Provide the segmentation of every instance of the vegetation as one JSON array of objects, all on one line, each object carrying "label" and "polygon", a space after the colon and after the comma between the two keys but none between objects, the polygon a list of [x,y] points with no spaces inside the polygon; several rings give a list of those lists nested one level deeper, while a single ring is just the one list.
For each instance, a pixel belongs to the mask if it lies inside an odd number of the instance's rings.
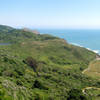
[{"label": "vegetation", "polygon": [[82,90],[87,87],[100,87],[100,81],[84,74],[82,74],[83,70],[87,68],[90,62],[91,61],[95,59],[96,54],[84,48],[72,45],[68,43],[64,40],[50,35],[44,34],[45,35],[36,34],[29,32],[17,29],[12,28],[7,26],[0,26],[0,42],[3,43],[10,43],[10,45],[0,45],[0,84],[1,88],[0,89],[0,99],[3,100],[91,100],[91,94],[90,96],[88,91],[85,95],[82,91]]},{"label": "vegetation", "polygon": [[94,78],[98,78],[99,80],[100,76],[100,60],[95,60],[91,62],[88,68],[84,73],[85,74],[89,76]]},{"label": "vegetation", "polygon": [[73,90],[70,90],[68,94],[69,96],[67,100],[87,100],[86,95],[85,97],[81,90],[75,89],[71,89]]}]

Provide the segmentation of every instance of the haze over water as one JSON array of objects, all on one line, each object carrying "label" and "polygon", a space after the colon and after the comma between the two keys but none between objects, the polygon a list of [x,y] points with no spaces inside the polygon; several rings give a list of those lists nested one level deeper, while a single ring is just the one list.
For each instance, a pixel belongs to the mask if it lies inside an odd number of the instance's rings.
[{"label": "haze over water", "polygon": [[75,45],[84,46],[82,47],[88,48],[95,51],[95,52],[100,54],[100,30],[95,30],[97,29],[91,30],[93,29],[89,30],[91,29],[87,30],[89,29],[85,30],[81,29],[82,30],[76,29],[40,29],[40,31],[39,29],[40,33],[45,33],[57,36],[61,38],[67,39],[66,40],[70,43],[71,43]]}]

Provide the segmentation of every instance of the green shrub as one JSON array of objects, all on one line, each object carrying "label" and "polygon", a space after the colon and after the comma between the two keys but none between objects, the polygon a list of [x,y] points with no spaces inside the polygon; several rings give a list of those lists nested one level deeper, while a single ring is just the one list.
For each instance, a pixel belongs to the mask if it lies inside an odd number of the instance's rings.
[{"label": "green shrub", "polygon": [[67,100],[87,100],[86,96],[84,96],[81,90],[77,89],[71,89],[68,94],[69,98],[68,96]]},{"label": "green shrub", "polygon": [[45,89],[47,90],[48,88],[42,84],[39,80],[35,80],[34,84],[33,84],[32,88]]},{"label": "green shrub", "polygon": [[37,72],[38,65],[37,61],[33,58],[31,57],[27,57],[23,62],[27,64],[29,66],[36,72]]}]

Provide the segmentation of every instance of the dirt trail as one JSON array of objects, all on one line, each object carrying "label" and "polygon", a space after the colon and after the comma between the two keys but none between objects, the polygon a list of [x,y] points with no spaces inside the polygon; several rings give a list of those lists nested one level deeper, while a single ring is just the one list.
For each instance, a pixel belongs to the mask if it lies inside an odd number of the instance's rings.
[{"label": "dirt trail", "polygon": [[[83,70],[82,74],[83,74],[87,71],[90,70],[91,66],[90,68],[92,62],[95,61],[96,61],[100,60],[100,57],[97,58],[96,56],[96,59],[90,62],[90,63],[87,69]],[[100,90],[100,88],[92,87],[85,87],[87,88],[83,88],[82,91],[84,94],[88,94],[84,91],[90,89],[95,89]]]},{"label": "dirt trail", "polygon": [[[88,67],[87,69],[86,67],[86,69],[82,71],[82,75],[83,74],[90,69],[91,63],[94,61],[91,61]],[[96,60],[95,58],[94,62]]]},{"label": "dirt trail", "polygon": [[85,90],[94,89],[100,90],[100,88],[92,87],[87,87],[83,89],[82,90],[82,91],[84,94],[88,94],[85,92]]},{"label": "dirt trail", "polygon": [[100,54],[99,56],[95,56],[97,57],[92,61],[90,63],[87,69],[83,70],[82,74],[83,74],[91,68],[92,67],[90,67],[92,62],[95,61],[96,61],[100,60]]}]

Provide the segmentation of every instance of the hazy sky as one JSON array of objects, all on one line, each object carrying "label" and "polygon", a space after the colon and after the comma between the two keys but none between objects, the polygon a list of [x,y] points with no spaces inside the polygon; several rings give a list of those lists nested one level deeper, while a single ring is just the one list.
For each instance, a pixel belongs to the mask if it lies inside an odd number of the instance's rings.
[{"label": "hazy sky", "polygon": [[0,24],[4,24],[12,26],[21,26],[28,27],[45,28],[100,28],[100,0],[0,0]]}]

